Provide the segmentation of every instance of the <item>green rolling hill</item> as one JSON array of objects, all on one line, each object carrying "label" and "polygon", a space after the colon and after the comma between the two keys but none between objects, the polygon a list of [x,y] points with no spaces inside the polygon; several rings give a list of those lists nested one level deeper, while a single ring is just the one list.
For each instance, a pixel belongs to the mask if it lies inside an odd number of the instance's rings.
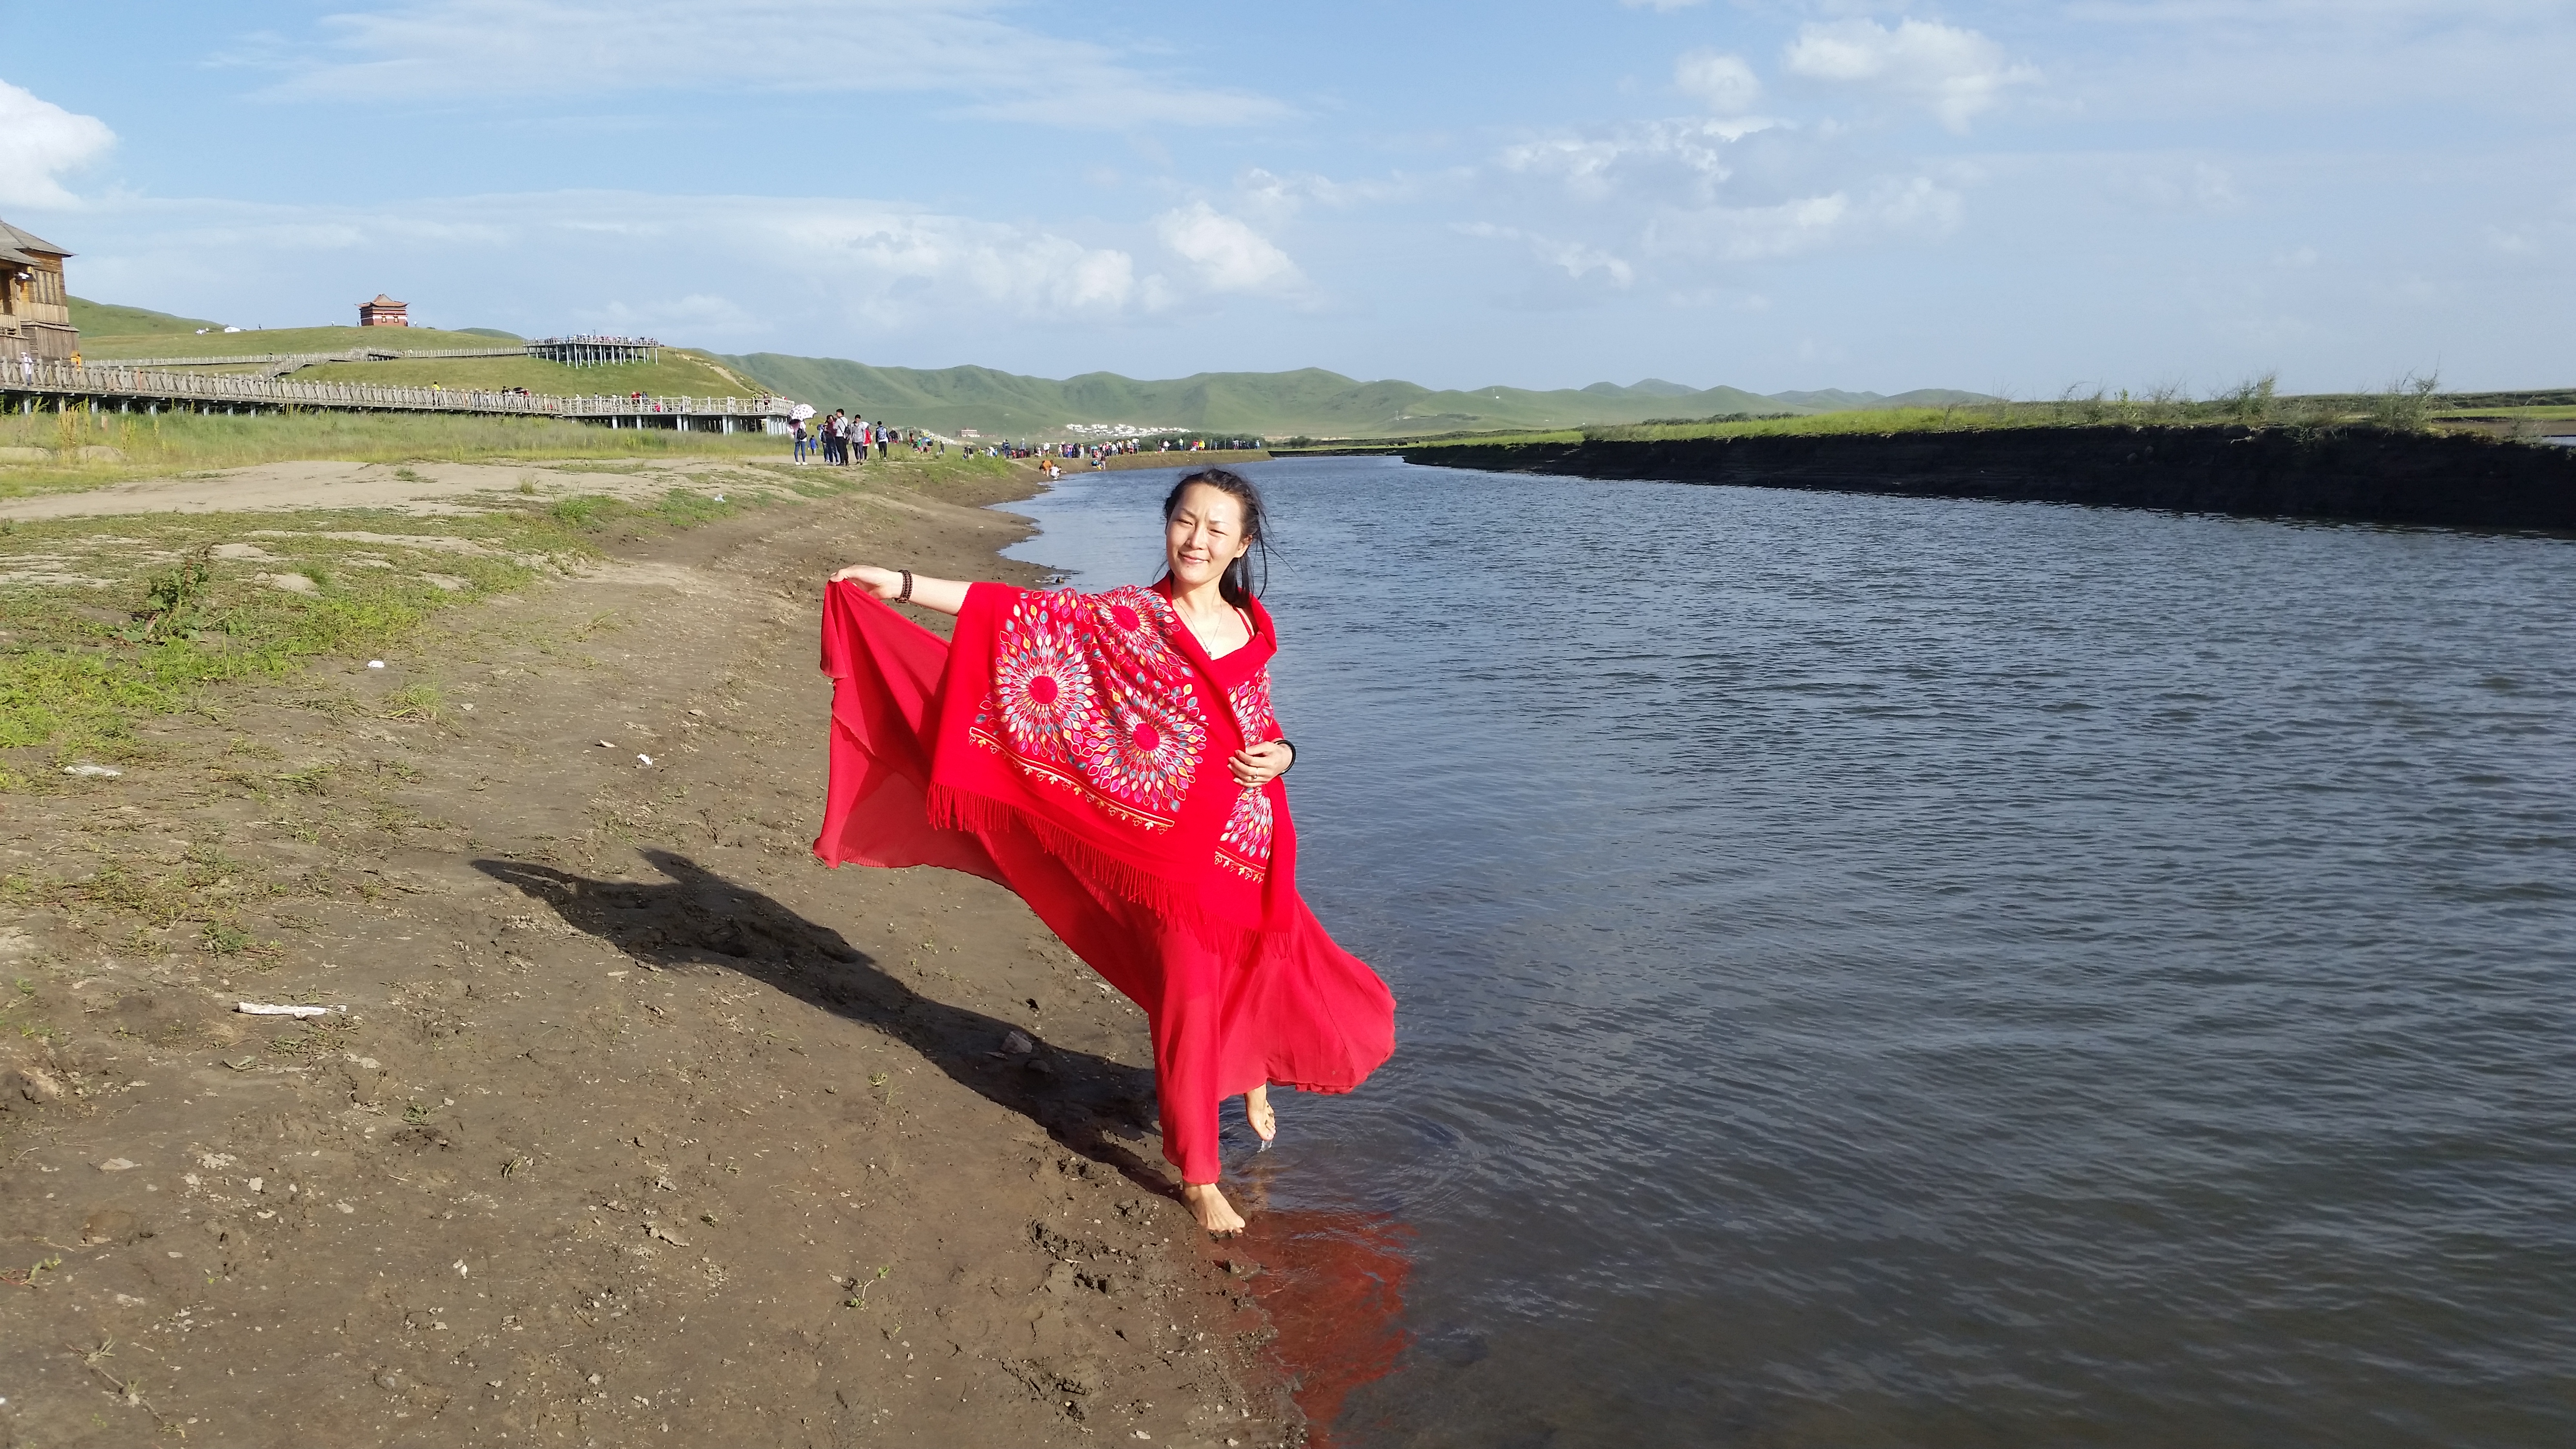
[{"label": "green rolling hill", "polygon": [[1895,396],[1837,392],[1769,396],[1723,386],[1701,390],[1657,379],[1543,392],[1502,386],[1440,392],[1402,381],[1362,382],[1318,368],[1278,373],[1203,373],[1180,379],[1143,381],[1101,372],[1056,381],[972,366],[933,370],[874,366],[849,360],[764,354],[722,356],[734,369],[789,397],[951,434],[968,428],[990,437],[1058,437],[1068,423],[1119,424],[1260,437],[1375,438],[1508,429],[1534,430],[1735,414],[1801,413],[1981,400],[1980,394],[1927,390]]},{"label": "green rolling hill", "polygon": [[72,324],[86,337],[96,334],[123,336],[187,336],[208,328],[219,333],[225,324],[204,319],[185,318],[146,309],[94,302],[77,296],[67,297]]}]

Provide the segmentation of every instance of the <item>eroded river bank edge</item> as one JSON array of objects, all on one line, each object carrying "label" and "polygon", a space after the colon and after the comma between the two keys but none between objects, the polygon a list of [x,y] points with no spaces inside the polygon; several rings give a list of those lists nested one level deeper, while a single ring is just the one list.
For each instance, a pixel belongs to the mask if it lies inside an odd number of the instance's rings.
[{"label": "eroded river bank edge", "polygon": [[2346,428],[2320,430],[2230,427],[2024,428],[1938,432],[1435,446],[1393,450],[1415,465],[1616,479],[2014,501],[2374,523],[2576,532],[2576,449],[2467,436]]}]

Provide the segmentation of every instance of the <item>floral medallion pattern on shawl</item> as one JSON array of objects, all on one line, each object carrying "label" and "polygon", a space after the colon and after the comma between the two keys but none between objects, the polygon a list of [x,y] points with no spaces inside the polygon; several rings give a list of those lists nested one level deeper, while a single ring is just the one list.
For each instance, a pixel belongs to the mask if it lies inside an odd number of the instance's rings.
[{"label": "floral medallion pattern on shawl", "polygon": [[1096,596],[1065,591],[1024,593],[995,634],[993,681],[969,732],[971,739],[1005,757],[1030,781],[1073,793],[1111,817],[1152,831],[1172,828],[1207,748],[1206,724],[1198,717],[1193,670],[1170,641],[1178,622],[1167,601],[1149,589],[1129,587]]},{"label": "floral medallion pattern on shawl", "polygon": [[[1274,808],[1265,787],[1241,791],[1219,840],[1215,858],[1218,865],[1257,883],[1267,877],[1275,833]],[[1254,676],[1228,691],[1228,701],[1246,743],[1256,743],[1276,738],[1279,733],[1272,707],[1270,673],[1265,665]]]}]

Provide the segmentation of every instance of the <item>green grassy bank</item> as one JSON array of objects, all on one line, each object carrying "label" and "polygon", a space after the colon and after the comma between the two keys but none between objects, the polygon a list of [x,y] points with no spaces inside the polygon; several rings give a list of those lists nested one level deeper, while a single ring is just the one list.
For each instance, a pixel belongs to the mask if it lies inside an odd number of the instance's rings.
[{"label": "green grassy bank", "polygon": [[2360,428],[2384,432],[2476,431],[2506,438],[2555,429],[2547,425],[2576,418],[2576,394],[2560,391],[2441,395],[2425,379],[2369,394],[2280,395],[2268,379],[2258,379],[2210,397],[2191,400],[2166,391],[2148,394],[2100,393],[2039,401],[1974,402],[1791,415],[1738,414],[1547,430],[1439,434],[1406,440],[1406,450],[1428,452],[1444,446],[1482,447],[1599,442],[1664,442],[1726,438],[1882,436],[2019,429],[2227,427],[2313,431]]}]

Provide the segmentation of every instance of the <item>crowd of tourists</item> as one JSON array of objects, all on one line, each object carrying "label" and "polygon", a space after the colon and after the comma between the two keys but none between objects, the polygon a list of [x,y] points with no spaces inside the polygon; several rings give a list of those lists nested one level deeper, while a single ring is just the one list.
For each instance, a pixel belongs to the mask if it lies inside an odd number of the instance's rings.
[{"label": "crowd of tourists", "polygon": [[[899,428],[881,421],[872,422],[842,408],[827,415],[795,420],[791,426],[796,462],[816,461],[837,466],[867,462],[872,448],[878,459],[889,458],[892,447],[903,446],[915,453],[948,454],[950,440],[918,429]],[[1057,460],[1087,462],[1094,470],[1107,468],[1110,457],[1151,452],[1195,452],[1256,449],[1263,445],[1258,439],[1215,439],[1192,436],[1096,442],[957,444],[966,456],[1042,461],[1051,476],[1061,475]]]},{"label": "crowd of tourists", "polygon": [[893,446],[906,446],[912,453],[946,453],[947,441],[917,429],[904,429],[858,417],[843,409],[837,409],[822,418],[796,420],[791,424],[795,462],[818,461],[839,467],[867,461],[872,449],[879,460],[890,457]]}]

